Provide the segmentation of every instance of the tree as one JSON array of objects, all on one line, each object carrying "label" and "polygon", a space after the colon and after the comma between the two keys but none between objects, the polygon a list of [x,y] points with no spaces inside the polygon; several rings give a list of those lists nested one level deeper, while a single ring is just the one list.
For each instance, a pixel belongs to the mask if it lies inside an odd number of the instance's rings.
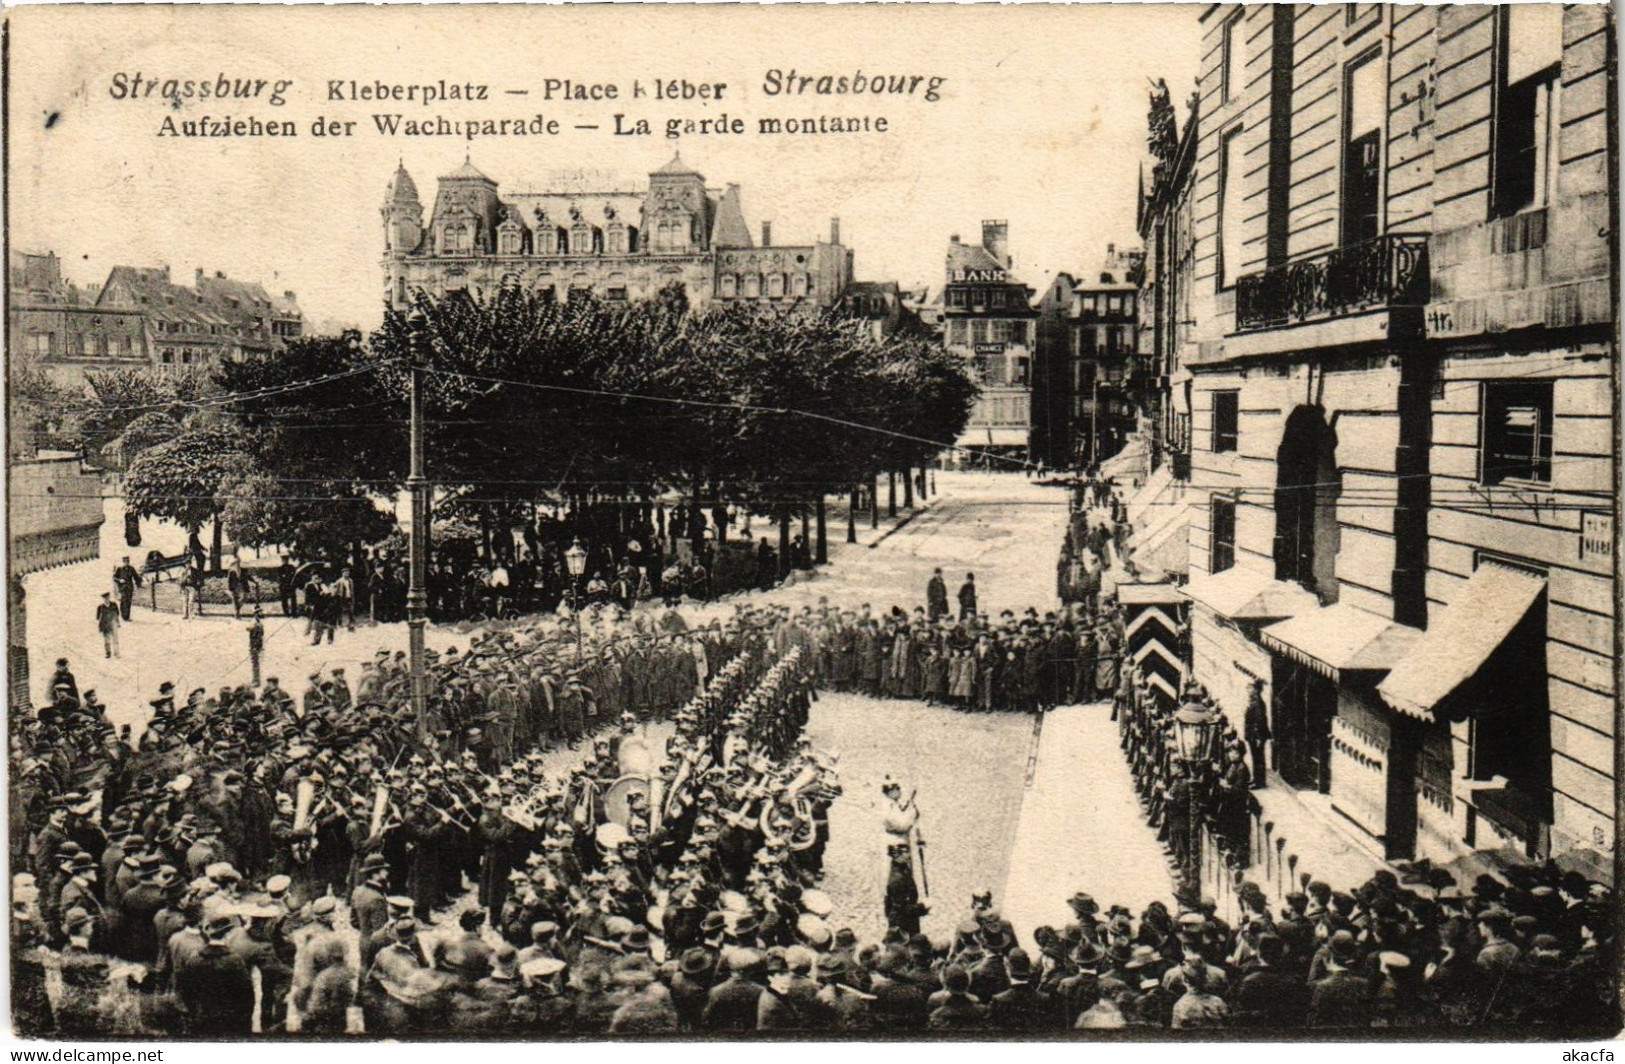
[{"label": "tree", "polygon": [[182,425],[168,413],[161,411],[149,411],[128,424],[120,434],[103,448],[102,452],[115,467],[127,467],[134,458],[151,447],[175,439],[183,430]]},{"label": "tree", "polygon": [[131,464],[124,479],[124,495],[127,509],[138,516],[171,520],[187,530],[196,550],[199,531],[209,520],[215,522],[210,564],[217,571],[221,563],[221,532],[220,519],[228,485],[250,473],[252,462],[235,433],[226,429],[189,430],[173,439],[142,452]]},{"label": "tree", "polygon": [[262,472],[253,472],[229,481],[222,492],[222,521],[225,532],[241,546],[288,548],[301,558],[344,559],[356,544],[373,543],[390,535],[397,528],[393,516],[380,509],[376,498],[350,484],[334,481],[300,482],[285,486]]}]

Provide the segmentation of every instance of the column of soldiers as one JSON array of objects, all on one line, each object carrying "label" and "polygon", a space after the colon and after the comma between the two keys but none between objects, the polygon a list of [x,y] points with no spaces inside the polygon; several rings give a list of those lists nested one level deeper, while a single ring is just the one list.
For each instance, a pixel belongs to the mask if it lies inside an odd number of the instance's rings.
[{"label": "column of soldiers", "polygon": [[[1204,687],[1188,681],[1179,704],[1158,696],[1141,670],[1131,667],[1115,696],[1113,715],[1119,726],[1120,741],[1144,810],[1188,883],[1194,879],[1204,831],[1213,842],[1220,858],[1231,868],[1246,868],[1250,863],[1253,776],[1245,760],[1246,746]],[[1177,746],[1175,715],[1184,706],[1220,720],[1221,733],[1209,759],[1187,765]]]}]

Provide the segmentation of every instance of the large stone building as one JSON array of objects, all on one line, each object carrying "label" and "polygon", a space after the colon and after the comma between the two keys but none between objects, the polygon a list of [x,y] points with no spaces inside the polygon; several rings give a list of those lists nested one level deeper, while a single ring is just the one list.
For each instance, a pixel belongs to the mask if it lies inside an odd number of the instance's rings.
[{"label": "large stone building", "polygon": [[1145,258],[1142,251],[1109,244],[1100,267],[1076,280],[1068,272],[1057,275],[1036,302],[1039,316],[1033,399],[1033,455],[1052,465],[1094,466],[1119,454],[1141,425],[1147,404],[1149,359],[1141,359],[1137,341],[1139,280]]},{"label": "large stone building", "polygon": [[827,309],[837,304],[851,277],[853,253],[841,244],[838,219],[832,219],[828,240],[799,245],[774,245],[769,225],[763,224],[761,244],[754,243],[745,221],[739,185],[708,189],[704,177],[677,158],[650,174],[646,190],[504,191],[469,162],[439,178],[427,219],[415,182],[402,165],[389,183],[383,204],[385,297],[390,306],[403,307],[419,289],[435,297],[452,291],[491,292],[512,282],[563,300],[576,292],[590,292],[611,301],[645,298],[672,284],[682,285],[693,305],[744,301]]},{"label": "large stone building", "polygon": [[960,355],[972,366],[981,391],[958,445],[1021,457],[1027,455],[1032,421],[1032,368],[1038,312],[1031,304],[1035,291],[1012,276],[1006,221],[983,221],[981,245],[962,244],[957,234],[951,237],[946,256],[945,284],[941,297],[943,337],[947,349]]},{"label": "large stone building", "polygon": [[64,280],[56,253],[13,250],[9,255],[8,320],[8,347],[15,367],[43,372],[59,386],[82,386],[87,372],[149,365],[151,354],[145,317],[141,311],[98,306],[97,291],[84,289]]},{"label": "large stone building", "polygon": [[162,372],[212,365],[220,361],[268,357],[302,332],[302,316],[293,291],[274,299],[259,283],[235,281],[218,272],[211,277],[199,269],[192,287],[172,283],[168,267],[115,266],[100,289],[83,289],[64,281],[55,253],[12,252],[8,298],[8,341],[19,365],[37,369],[62,385],[83,386],[86,373],[108,369],[153,367]]},{"label": "large stone building", "polygon": [[1191,480],[1197,490],[1188,546],[1194,671],[1240,727],[1250,679],[1262,681],[1270,709],[1272,786],[1289,788],[1378,855],[1449,863],[1554,858],[1611,881],[1615,838],[1615,432],[1610,368],[1616,361],[1617,260],[1614,253],[1615,88],[1610,78],[1611,9],[1595,6],[1218,5],[1207,7],[1193,175],[1194,251],[1188,276],[1180,269],[1179,192],[1165,206],[1177,229],[1156,251],[1157,303],[1189,304],[1192,327],[1158,337],[1159,351],[1190,372]]}]

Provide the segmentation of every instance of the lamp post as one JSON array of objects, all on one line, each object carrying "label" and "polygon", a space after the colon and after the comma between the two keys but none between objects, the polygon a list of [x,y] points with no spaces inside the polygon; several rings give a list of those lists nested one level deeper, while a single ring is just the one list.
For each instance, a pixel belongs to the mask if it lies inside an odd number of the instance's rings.
[{"label": "lamp post", "polygon": [[583,604],[580,588],[580,581],[585,572],[587,556],[577,537],[564,555],[567,571],[571,579],[571,588],[575,617],[577,637],[577,664],[580,664],[583,653],[581,608]]},{"label": "lamp post", "polygon": [[1201,881],[1199,801],[1198,797],[1206,766],[1212,758],[1215,745],[1222,731],[1222,717],[1214,710],[1198,702],[1186,702],[1174,713],[1175,739],[1179,758],[1186,768],[1190,834],[1185,862],[1190,868],[1190,877],[1199,894]]},{"label": "lamp post", "polygon": [[411,702],[420,738],[425,740],[428,724],[424,637],[427,618],[426,576],[430,511],[429,484],[424,472],[423,378],[430,346],[427,317],[421,309],[414,309],[408,317],[410,336],[410,465],[406,484],[411,498],[412,522],[409,550],[409,584],[406,603],[409,640],[409,663]]}]

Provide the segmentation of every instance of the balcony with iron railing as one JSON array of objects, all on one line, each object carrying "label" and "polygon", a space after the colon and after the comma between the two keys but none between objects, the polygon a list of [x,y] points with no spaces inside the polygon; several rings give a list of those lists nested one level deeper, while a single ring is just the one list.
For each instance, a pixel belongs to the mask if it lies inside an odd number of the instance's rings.
[{"label": "balcony with iron railing", "polygon": [[1332,320],[1374,311],[1426,307],[1429,297],[1428,237],[1416,234],[1389,234],[1237,278],[1235,297],[1235,333],[1243,333]]}]

